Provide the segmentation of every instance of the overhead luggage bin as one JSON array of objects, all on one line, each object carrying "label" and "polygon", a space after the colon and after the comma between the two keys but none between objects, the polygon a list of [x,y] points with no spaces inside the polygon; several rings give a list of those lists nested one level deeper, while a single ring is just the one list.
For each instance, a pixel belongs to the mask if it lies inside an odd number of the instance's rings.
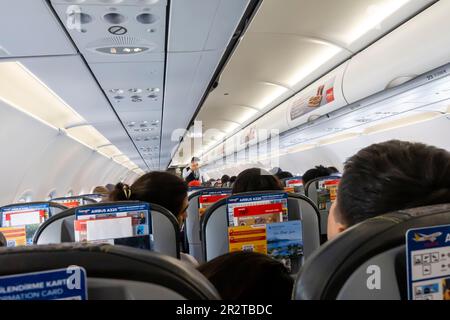
[{"label": "overhead luggage bin", "polygon": [[[367,220],[347,230],[333,240],[325,244],[307,260],[297,278],[294,290],[294,299],[301,300],[392,300],[407,299],[406,253],[405,246],[406,233],[410,229],[444,225],[449,225],[450,217],[450,204],[437,205],[398,211]],[[378,284],[372,282],[377,272],[379,277]]]},{"label": "overhead luggage bin", "polygon": [[90,244],[73,243],[67,244],[35,246],[0,249],[0,281],[3,276],[45,272],[76,267],[83,268],[86,276],[87,300],[216,300],[220,298],[216,290],[203,275],[193,268],[176,259],[154,252],[149,252],[128,247],[103,244]]},{"label": "overhead luggage bin", "polygon": [[[166,209],[158,205],[135,201],[123,201],[125,202],[104,203],[100,203],[73,208],[69,209],[58,215],[51,218],[41,225],[34,238],[34,244],[55,244],[69,242],[75,242],[77,237],[74,226],[76,218],[77,210],[91,210],[92,213],[95,210],[102,210],[107,211],[112,207],[135,207],[141,205],[147,205],[150,211],[151,218],[149,222],[150,227],[149,233],[151,244],[145,246],[146,249],[162,253],[176,258],[180,258],[180,231],[178,223],[174,215]],[[141,242],[137,244],[133,241],[133,246],[144,246]],[[84,238],[79,241],[85,241]]]},{"label": "overhead luggage bin", "polygon": [[450,44],[445,30],[449,30],[450,24],[448,17],[450,6],[449,1],[439,1],[361,52],[350,60],[343,79],[343,92],[346,100],[351,104],[374,94],[404,83],[425,73],[448,63],[450,54]]}]

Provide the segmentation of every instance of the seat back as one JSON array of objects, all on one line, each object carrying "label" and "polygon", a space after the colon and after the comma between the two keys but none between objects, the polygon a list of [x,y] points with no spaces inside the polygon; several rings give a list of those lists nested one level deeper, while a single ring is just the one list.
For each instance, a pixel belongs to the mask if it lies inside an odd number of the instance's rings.
[{"label": "seat back", "polygon": [[302,178],[301,176],[297,176],[299,177],[286,178],[282,180],[282,182],[286,192],[294,193],[298,194],[305,195],[305,191],[303,183]]},{"label": "seat back", "polygon": [[50,201],[55,202],[65,206],[66,207],[71,208],[90,204],[94,204],[98,202],[97,201],[89,197],[83,196],[75,196],[71,197],[67,197],[55,198]]},{"label": "seat back", "polygon": [[[158,253],[121,246],[116,246],[101,244],[91,244],[73,243],[68,244],[7,248],[0,248],[0,284],[5,281],[5,277],[19,274],[42,273],[51,270],[63,270],[71,266],[76,266],[84,269],[86,272],[87,300],[192,300],[214,300],[219,299],[218,293],[205,277],[192,267],[176,259]],[[2,292],[0,297],[6,296]],[[45,291],[50,291],[47,287]]]},{"label": "seat back", "polygon": [[[86,194],[79,197],[82,197],[84,199],[90,199],[96,202],[97,203],[102,201],[106,199],[107,197],[107,195],[103,194]],[[88,204],[87,202],[86,204]]]},{"label": "seat back", "polygon": [[[102,208],[118,204],[126,206],[129,205],[143,204],[143,202],[133,201],[123,201],[125,202],[103,203],[83,206],[76,208],[71,208],[58,215],[51,218],[41,225],[35,236],[34,241],[35,244],[54,244],[75,241],[74,223],[75,219],[75,213],[76,209],[96,208]],[[180,232],[177,220],[167,209],[155,204],[150,204],[150,209],[151,223],[152,229],[151,233],[153,238],[153,250],[176,258],[180,258]]]},{"label": "seat back", "polygon": [[[201,219],[202,241],[203,255],[204,261],[208,261],[229,252],[228,222],[227,199],[222,199],[210,207]],[[288,221],[300,220],[302,224],[303,252],[303,256],[306,260],[320,245],[320,236],[319,231],[320,219],[318,211],[316,207],[311,200],[302,195],[288,194]],[[256,196],[277,193],[281,191],[268,191],[266,192],[248,193],[238,194],[241,196]]]},{"label": "seat back", "polygon": [[18,203],[0,207],[0,230],[4,235],[7,241],[7,246],[11,246],[28,245],[32,243],[32,239],[40,224],[63,211],[67,209],[67,208],[57,203],[51,202],[30,202],[28,203]]},{"label": "seat back", "polygon": [[187,211],[186,228],[186,234],[189,247],[189,254],[195,257],[200,262],[204,262],[203,258],[201,242],[200,219],[208,207],[225,196],[231,194],[231,189],[225,188],[206,188],[197,191],[189,195],[189,206]]},{"label": "seat back", "polygon": [[298,300],[340,299],[356,300],[360,299],[369,300],[390,300],[407,299],[407,275],[405,241],[405,235],[409,229],[450,224],[450,204],[445,204],[399,211],[369,219],[349,229],[317,250],[313,255],[303,266],[296,280],[294,291],[294,298]]},{"label": "seat back", "polygon": [[308,182],[305,186],[305,195],[309,198],[315,203],[319,210],[321,218],[321,227],[320,225],[322,240],[326,240],[327,230],[327,226],[328,216],[330,208],[336,197],[338,185],[341,177],[335,175],[334,176],[324,177],[312,180]]}]

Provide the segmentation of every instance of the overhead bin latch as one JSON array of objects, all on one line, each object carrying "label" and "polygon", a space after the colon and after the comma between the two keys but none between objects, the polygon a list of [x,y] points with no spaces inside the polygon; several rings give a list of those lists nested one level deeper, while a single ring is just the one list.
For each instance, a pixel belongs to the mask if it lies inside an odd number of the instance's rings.
[{"label": "overhead bin latch", "polygon": [[389,82],[385,88],[386,89],[391,89],[401,85],[417,77],[419,75],[403,75],[405,76],[400,76],[395,78]]}]

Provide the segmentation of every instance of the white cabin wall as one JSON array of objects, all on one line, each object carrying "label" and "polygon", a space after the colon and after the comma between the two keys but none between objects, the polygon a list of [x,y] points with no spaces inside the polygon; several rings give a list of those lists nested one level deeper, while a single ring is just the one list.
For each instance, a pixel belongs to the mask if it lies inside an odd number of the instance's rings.
[{"label": "white cabin wall", "polygon": [[[0,145],[2,145],[2,155],[0,163],[2,183],[0,183],[0,205],[6,205],[17,201],[26,191],[32,191],[32,201],[45,200],[51,190],[56,190],[56,196],[63,196],[71,189],[75,195],[81,192],[89,192],[97,185],[103,185],[107,183],[116,183],[127,176],[129,170],[65,135],[30,116],[0,101]],[[133,172],[127,177],[128,181],[133,181],[138,176]]]}]

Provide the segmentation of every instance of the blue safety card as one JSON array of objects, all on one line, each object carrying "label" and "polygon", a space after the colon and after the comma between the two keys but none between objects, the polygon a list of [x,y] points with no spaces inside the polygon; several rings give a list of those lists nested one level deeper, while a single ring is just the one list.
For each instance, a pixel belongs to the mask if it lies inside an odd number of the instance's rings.
[{"label": "blue safety card", "polygon": [[84,268],[77,266],[70,266],[66,268],[46,271],[4,276],[0,276],[0,300],[87,300],[87,283],[86,272]]},{"label": "blue safety card", "polygon": [[450,225],[443,226],[438,226],[415,229],[411,229],[407,231],[406,236],[408,293],[408,300],[450,300]]}]

